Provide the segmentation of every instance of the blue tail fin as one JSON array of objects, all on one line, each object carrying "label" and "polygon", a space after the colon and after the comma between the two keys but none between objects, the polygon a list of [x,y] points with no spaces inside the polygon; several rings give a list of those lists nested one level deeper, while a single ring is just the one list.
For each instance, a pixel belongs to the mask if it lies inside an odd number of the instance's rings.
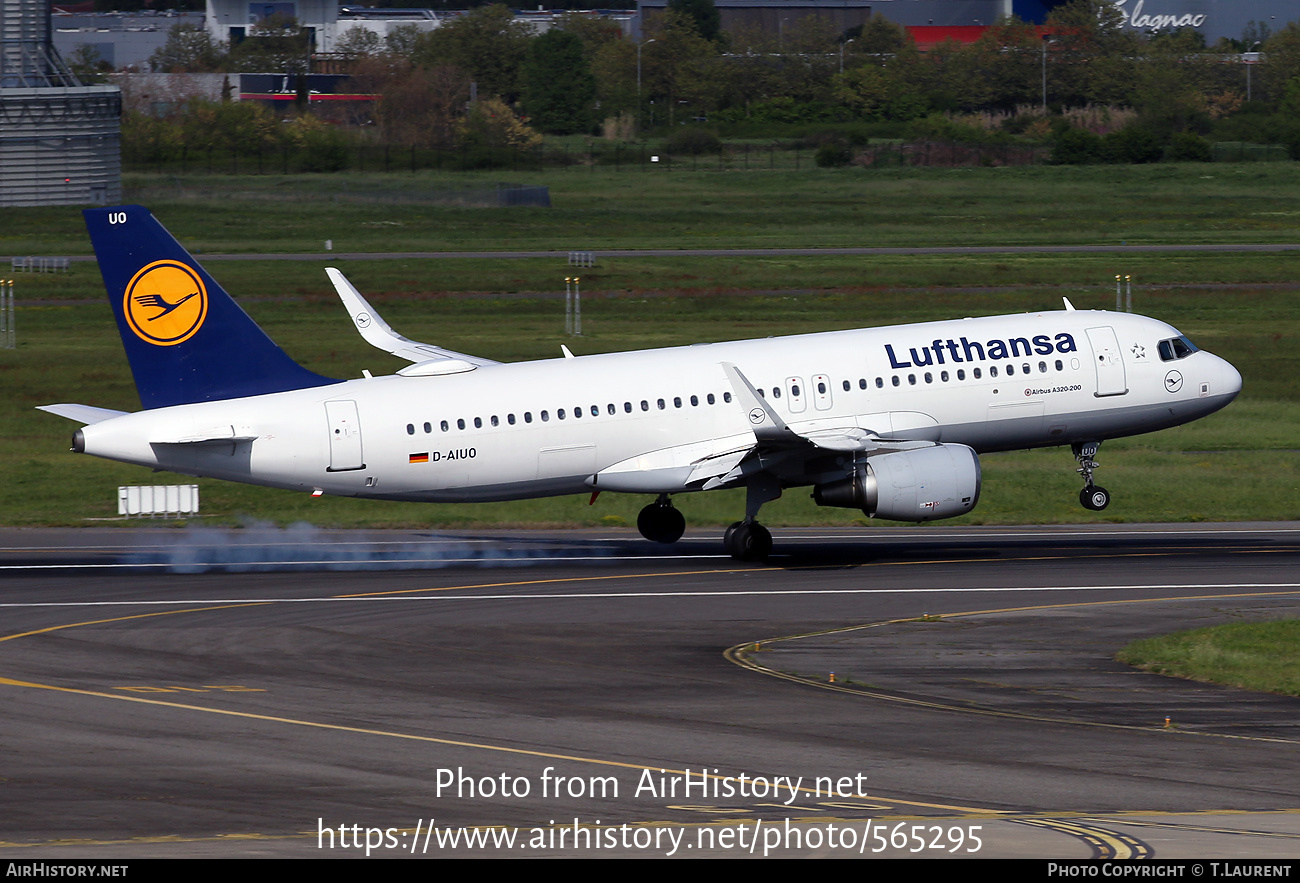
[{"label": "blue tail fin", "polygon": [[301,367],[274,343],[146,209],[138,205],[85,210],[83,213],[143,407],[148,408],[235,398],[338,383]]}]

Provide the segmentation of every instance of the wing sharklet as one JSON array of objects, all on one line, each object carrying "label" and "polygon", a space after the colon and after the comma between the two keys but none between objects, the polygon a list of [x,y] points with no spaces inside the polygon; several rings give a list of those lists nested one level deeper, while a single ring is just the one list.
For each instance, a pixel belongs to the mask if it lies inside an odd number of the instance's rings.
[{"label": "wing sharklet", "polygon": [[341,272],[335,268],[326,268],[326,272],[361,336],[372,346],[413,363],[436,361],[445,359],[462,361],[477,367],[498,364],[492,360],[456,352],[430,344],[410,340],[394,331]]}]

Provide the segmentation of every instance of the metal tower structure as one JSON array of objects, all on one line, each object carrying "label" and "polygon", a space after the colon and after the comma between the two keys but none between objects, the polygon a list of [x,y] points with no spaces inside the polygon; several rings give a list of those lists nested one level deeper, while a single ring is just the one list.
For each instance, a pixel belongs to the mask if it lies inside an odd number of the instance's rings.
[{"label": "metal tower structure", "polygon": [[0,206],[104,204],[120,201],[120,138],[121,94],[116,86],[82,86],[52,48],[49,0],[0,0]]}]

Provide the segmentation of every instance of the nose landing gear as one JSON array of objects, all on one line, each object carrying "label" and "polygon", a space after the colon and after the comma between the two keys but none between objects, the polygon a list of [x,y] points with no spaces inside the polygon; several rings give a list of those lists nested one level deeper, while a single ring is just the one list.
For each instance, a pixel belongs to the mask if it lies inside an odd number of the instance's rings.
[{"label": "nose landing gear", "polygon": [[1094,460],[1101,442],[1072,443],[1072,451],[1080,466],[1076,471],[1084,478],[1085,485],[1078,496],[1083,507],[1092,511],[1101,511],[1109,505],[1110,497],[1109,491],[1093,483],[1093,473],[1100,465]]}]

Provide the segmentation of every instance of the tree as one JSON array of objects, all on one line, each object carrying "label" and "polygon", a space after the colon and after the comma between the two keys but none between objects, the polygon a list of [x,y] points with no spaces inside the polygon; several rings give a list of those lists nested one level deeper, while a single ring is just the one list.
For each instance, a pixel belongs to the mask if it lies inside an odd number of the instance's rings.
[{"label": "tree", "polygon": [[1124,27],[1123,12],[1108,0],[1072,0],[1051,11],[1046,23],[1052,34],[1046,45],[1048,89],[1050,101],[1070,106],[1081,106],[1089,104],[1127,104],[1142,50],[1138,35]]},{"label": "tree", "polygon": [[501,4],[477,8],[422,36],[412,57],[417,64],[428,67],[451,64],[467,72],[478,85],[480,95],[497,95],[512,101],[518,96],[519,71],[533,36],[527,24],[516,22],[512,11]]},{"label": "tree", "polygon": [[1010,111],[1019,105],[1036,103],[1041,96],[1042,43],[1035,28],[1015,17],[1000,20],[985,31],[975,43],[960,52],[965,70],[962,76],[966,86],[961,104],[968,109],[983,109],[994,108]]},{"label": "tree", "polygon": [[522,104],[533,125],[543,132],[554,134],[574,134],[589,131],[594,120],[595,81],[583,50],[583,41],[570,31],[552,29],[532,41],[522,68]]},{"label": "tree", "polygon": [[668,0],[667,8],[682,14],[694,22],[694,26],[697,34],[710,42],[718,42],[721,36],[720,15],[713,0]]},{"label": "tree", "polygon": [[226,60],[225,46],[214,42],[205,27],[195,24],[177,24],[171,28],[166,43],[151,55],[148,62],[152,71],[167,73],[202,73],[219,71],[224,68]]},{"label": "tree", "polygon": [[336,40],[334,50],[349,59],[353,60],[382,53],[384,46],[384,42],[378,34],[360,25],[354,25],[348,29]]},{"label": "tree", "polygon": [[297,19],[291,16],[273,15],[264,18],[250,29],[248,36],[231,50],[229,57],[233,70],[246,72],[304,74],[308,72],[311,43],[311,33],[300,25]]},{"label": "tree", "polygon": [[388,54],[409,60],[413,57],[423,32],[417,25],[409,23],[390,28],[385,39],[385,48]]},{"label": "tree", "polygon": [[862,25],[852,29],[845,34],[846,39],[853,39],[855,43],[854,51],[867,54],[890,54],[898,52],[908,43],[910,38],[905,29],[880,15],[874,14]]},{"label": "tree", "polygon": [[388,143],[413,147],[450,147],[455,143],[459,124],[465,113],[469,97],[469,79],[460,69],[447,65],[430,68],[410,67],[390,79],[384,87],[377,105],[377,117],[383,139]]},{"label": "tree", "polygon": [[717,47],[699,35],[692,20],[682,13],[669,8],[663,15],[653,19],[647,29],[650,39],[643,44],[643,99],[668,105],[667,120],[661,117],[654,122],[674,124],[679,104],[691,105],[698,111],[707,110],[716,97],[709,64],[717,55]]},{"label": "tree", "polygon": [[467,147],[504,148],[528,150],[538,147],[542,142],[542,136],[528,126],[502,101],[489,98],[475,103],[461,124],[461,133]]},{"label": "tree", "polygon": [[99,84],[107,82],[106,73],[112,69],[110,65],[102,59],[98,50],[93,45],[82,43],[77,46],[67,59],[68,66],[72,72],[82,84],[89,85]]}]

